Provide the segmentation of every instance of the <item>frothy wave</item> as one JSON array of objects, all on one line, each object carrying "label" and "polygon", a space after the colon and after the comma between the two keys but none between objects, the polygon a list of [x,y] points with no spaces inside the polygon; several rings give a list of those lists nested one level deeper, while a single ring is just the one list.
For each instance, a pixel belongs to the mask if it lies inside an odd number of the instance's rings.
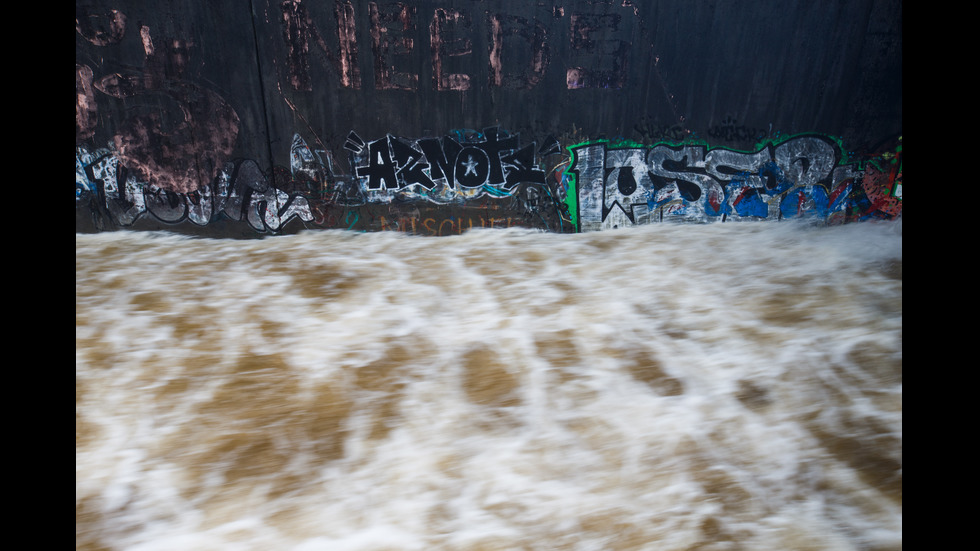
[{"label": "frothy wave", "polygon": [[901,221],[828,227],[786,223],[749,223],[690,226],[656,225],[572,236],[523,230],[476,230],[445,238],[325,231],[247,241],[191,238],[159,233],[76,234],[76,547],[123,549],[870,549],[901,548],[902,484]]}]

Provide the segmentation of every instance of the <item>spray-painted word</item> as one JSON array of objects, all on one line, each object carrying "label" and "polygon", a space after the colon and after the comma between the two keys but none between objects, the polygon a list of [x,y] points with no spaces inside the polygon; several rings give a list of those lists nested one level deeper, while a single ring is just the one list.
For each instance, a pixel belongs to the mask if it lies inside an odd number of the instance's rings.
[{"label": "spray-painted word", "polygon": [[555,154],[559,149],[558,141],[551,137],[537,152],[535,142],[522,146],[518,135],[509,135],[492,127],[479,132],[411,141],[392,136],[366,143],[352,131],[344,147],[354,154],[354,173],[362,188],[378,202],[390,196],[389,191],[405,190],[437,202],[447,202],[458,198],[471,199],[481,196],[508,196],[519,183],[545,184],[545,172],[537,164],[537,155]]},{"label": "spray-painted word", "polygon": [[901,214],[901,163],[895,158],[885,170],[866,162],[862,171],[857,165],[841,164],[842,153],[837,142],[823,136],[805,135],[791,138],[779,143],[770,143],[751,153],[724,149],[709,149],[703,145],[658,145],[651,147],[612,148],[606,143],[587,143],[572,147],[573,160],[567,172],[576,178],[579,229],[585,231],[669,220],[699,222],[751,219],[775,220],[792,217],[817,216],[833,222],[834,218],[861,217],[893,218]]},{"label": "spray-painted word", "polygon": [[[531,89],[538,85],[547,71],[555,49],[568,64],[564,74],[567,89],[587,88],[616,89],[625,87],[633,35],[638,31],[639,18],[632,0],[624,0],[621,5],[593,6],[586,12],[566,14],[563,6],[538,6],[538,16],[531,18],[458,6],[438,7],[427,13],[418,13],[418,7],[407,3],[368,3],[367,24],[357,22],[359,8],[350,0],[334,0],[333,4],[283,0],[280,5],[282,35],[285,41],[285,62],[288,85],[295,91],[311,91],[318,68],[310,60],[322,59],[344,88],[361,89],[365,80],[361,74],[359,37],[368,25],[374,61],[374,87],[383,90],[417,90],[419,86],[418,70],[409,62],[418,51],[428,51],[431,64],[431,87],[437,91],[464,91],[473,88],[474,74],[488,74],[487,86],[509,89]],[[472,37],[478,34],[488,37],[484,71],[473,66],[481,52],[474,49]],[[427,28],[428,45],[418,43],[418,27]],[[570,39],[558,40],[566,32]]]},{"label": "spray-painted word", "polygon": [[81,149],[76,152],[76,202],[88,200],[94,216],[109,217],[107,226],[131,226],[145,213],[149,212],[155,219],[168,224],[177,224],[187,221],[203,227],[220,215],[229,219],[245,221],[257,232],[275,231],[295,216],[307,222],[313,220],[309,202],[301,195],[287,193],[270,185],[256,163],[250,160],[226,164],[215,179],[186,194],[162,189],[146,182],[139,181],[119,158],[106,150],[91,152]]}]

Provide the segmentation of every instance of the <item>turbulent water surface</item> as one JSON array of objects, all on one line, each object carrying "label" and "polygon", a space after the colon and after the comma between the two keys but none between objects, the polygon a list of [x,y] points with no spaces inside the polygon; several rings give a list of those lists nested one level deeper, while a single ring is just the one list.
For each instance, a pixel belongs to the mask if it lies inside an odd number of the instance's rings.
[{"label": "turbulent water surface", "polygon": [[902,543],[902,238],[901,221],[828,227],[765,222],[690,226],[657,225],[575,235],[512,230],[477,230],[446,238],[322,231],[250,241],[196,239],[156,233],[76,234],[76,547],[80,549],[177,550],[488,550],[492,549],[689,550],[901,549]]}]

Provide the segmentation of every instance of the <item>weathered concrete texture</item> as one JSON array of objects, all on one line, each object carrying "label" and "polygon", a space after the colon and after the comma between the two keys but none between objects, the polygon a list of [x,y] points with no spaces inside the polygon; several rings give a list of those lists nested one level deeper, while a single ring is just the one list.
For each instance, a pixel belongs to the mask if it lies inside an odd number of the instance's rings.
[{"label": "weathered concrete texture", "polygon": [[[348,227],[349,216],[320,218],[318,211],[355,210],[359,224],[373,216],[371,201],[337,200],[333,187],[363,193],[397,188],[399,199],[436,210],[433,221],[456,220],[448,204],[477,208],[470,199],[500,205],[492,219],[538,218],[540,228],[563,231],[571,222],[579,188],[563,174],[571,159],[567,148],[600,140],[648,145],[694,143],[746,151],[802,133],[826,136],[842,143],[840,162],[893,160],[902,130],[902,0],[860,0],[842,3],[787,3],[776,0],[694,1],[587,0],[542,2],[409,0],[402,2],[259,0],[254,2],[174,0],[150,3],[127,0],[76,1],[76,207],[79,231],[97,227],[141,227],[151,218],[169,228],[198,224],[209,228],[223,218],[276,234],[299,222],[304,227]],[[454,163],[457,158],[432,159],[421,142],[450,136],[468,150],[442,149],[440,155],[460,154],[460,171],[472,181],[443,180],[442,185],[465,192],[447,203],[430,171],[437,162]],[[386,181],[360,178],[357,170],[372,163],[395,174]],[[254,175],[237,179],[249,197],[236,196],[229,183],[243,166]],[[507,202],[517,181],[534,187],[535,193]],[[491,164],[482,193],[473,194],[484,163]],[[214,211],[223,184],[231,202]],[[492,128],[515,148],[497,148]],[[887,191],[894,194],[896,177],[890,177]],[[371,145],[382,158],[367,158]],[[395,200],[393,190],[379,202]]]}]

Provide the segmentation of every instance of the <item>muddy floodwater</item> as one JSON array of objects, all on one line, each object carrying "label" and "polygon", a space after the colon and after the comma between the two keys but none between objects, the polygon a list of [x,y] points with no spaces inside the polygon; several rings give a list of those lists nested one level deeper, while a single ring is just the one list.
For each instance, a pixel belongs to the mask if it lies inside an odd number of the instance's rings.
[{"label": "muddy floodwater", "polygon": [[640,550],[881,550],[902,548],[902,220],[827,227],[784,222],[649,226],[570,235],[514,229],[474,230],[449,238],[323,230],[258,240],[199,239],[159,233],[76,234],[76,548],[126,550]]}]

